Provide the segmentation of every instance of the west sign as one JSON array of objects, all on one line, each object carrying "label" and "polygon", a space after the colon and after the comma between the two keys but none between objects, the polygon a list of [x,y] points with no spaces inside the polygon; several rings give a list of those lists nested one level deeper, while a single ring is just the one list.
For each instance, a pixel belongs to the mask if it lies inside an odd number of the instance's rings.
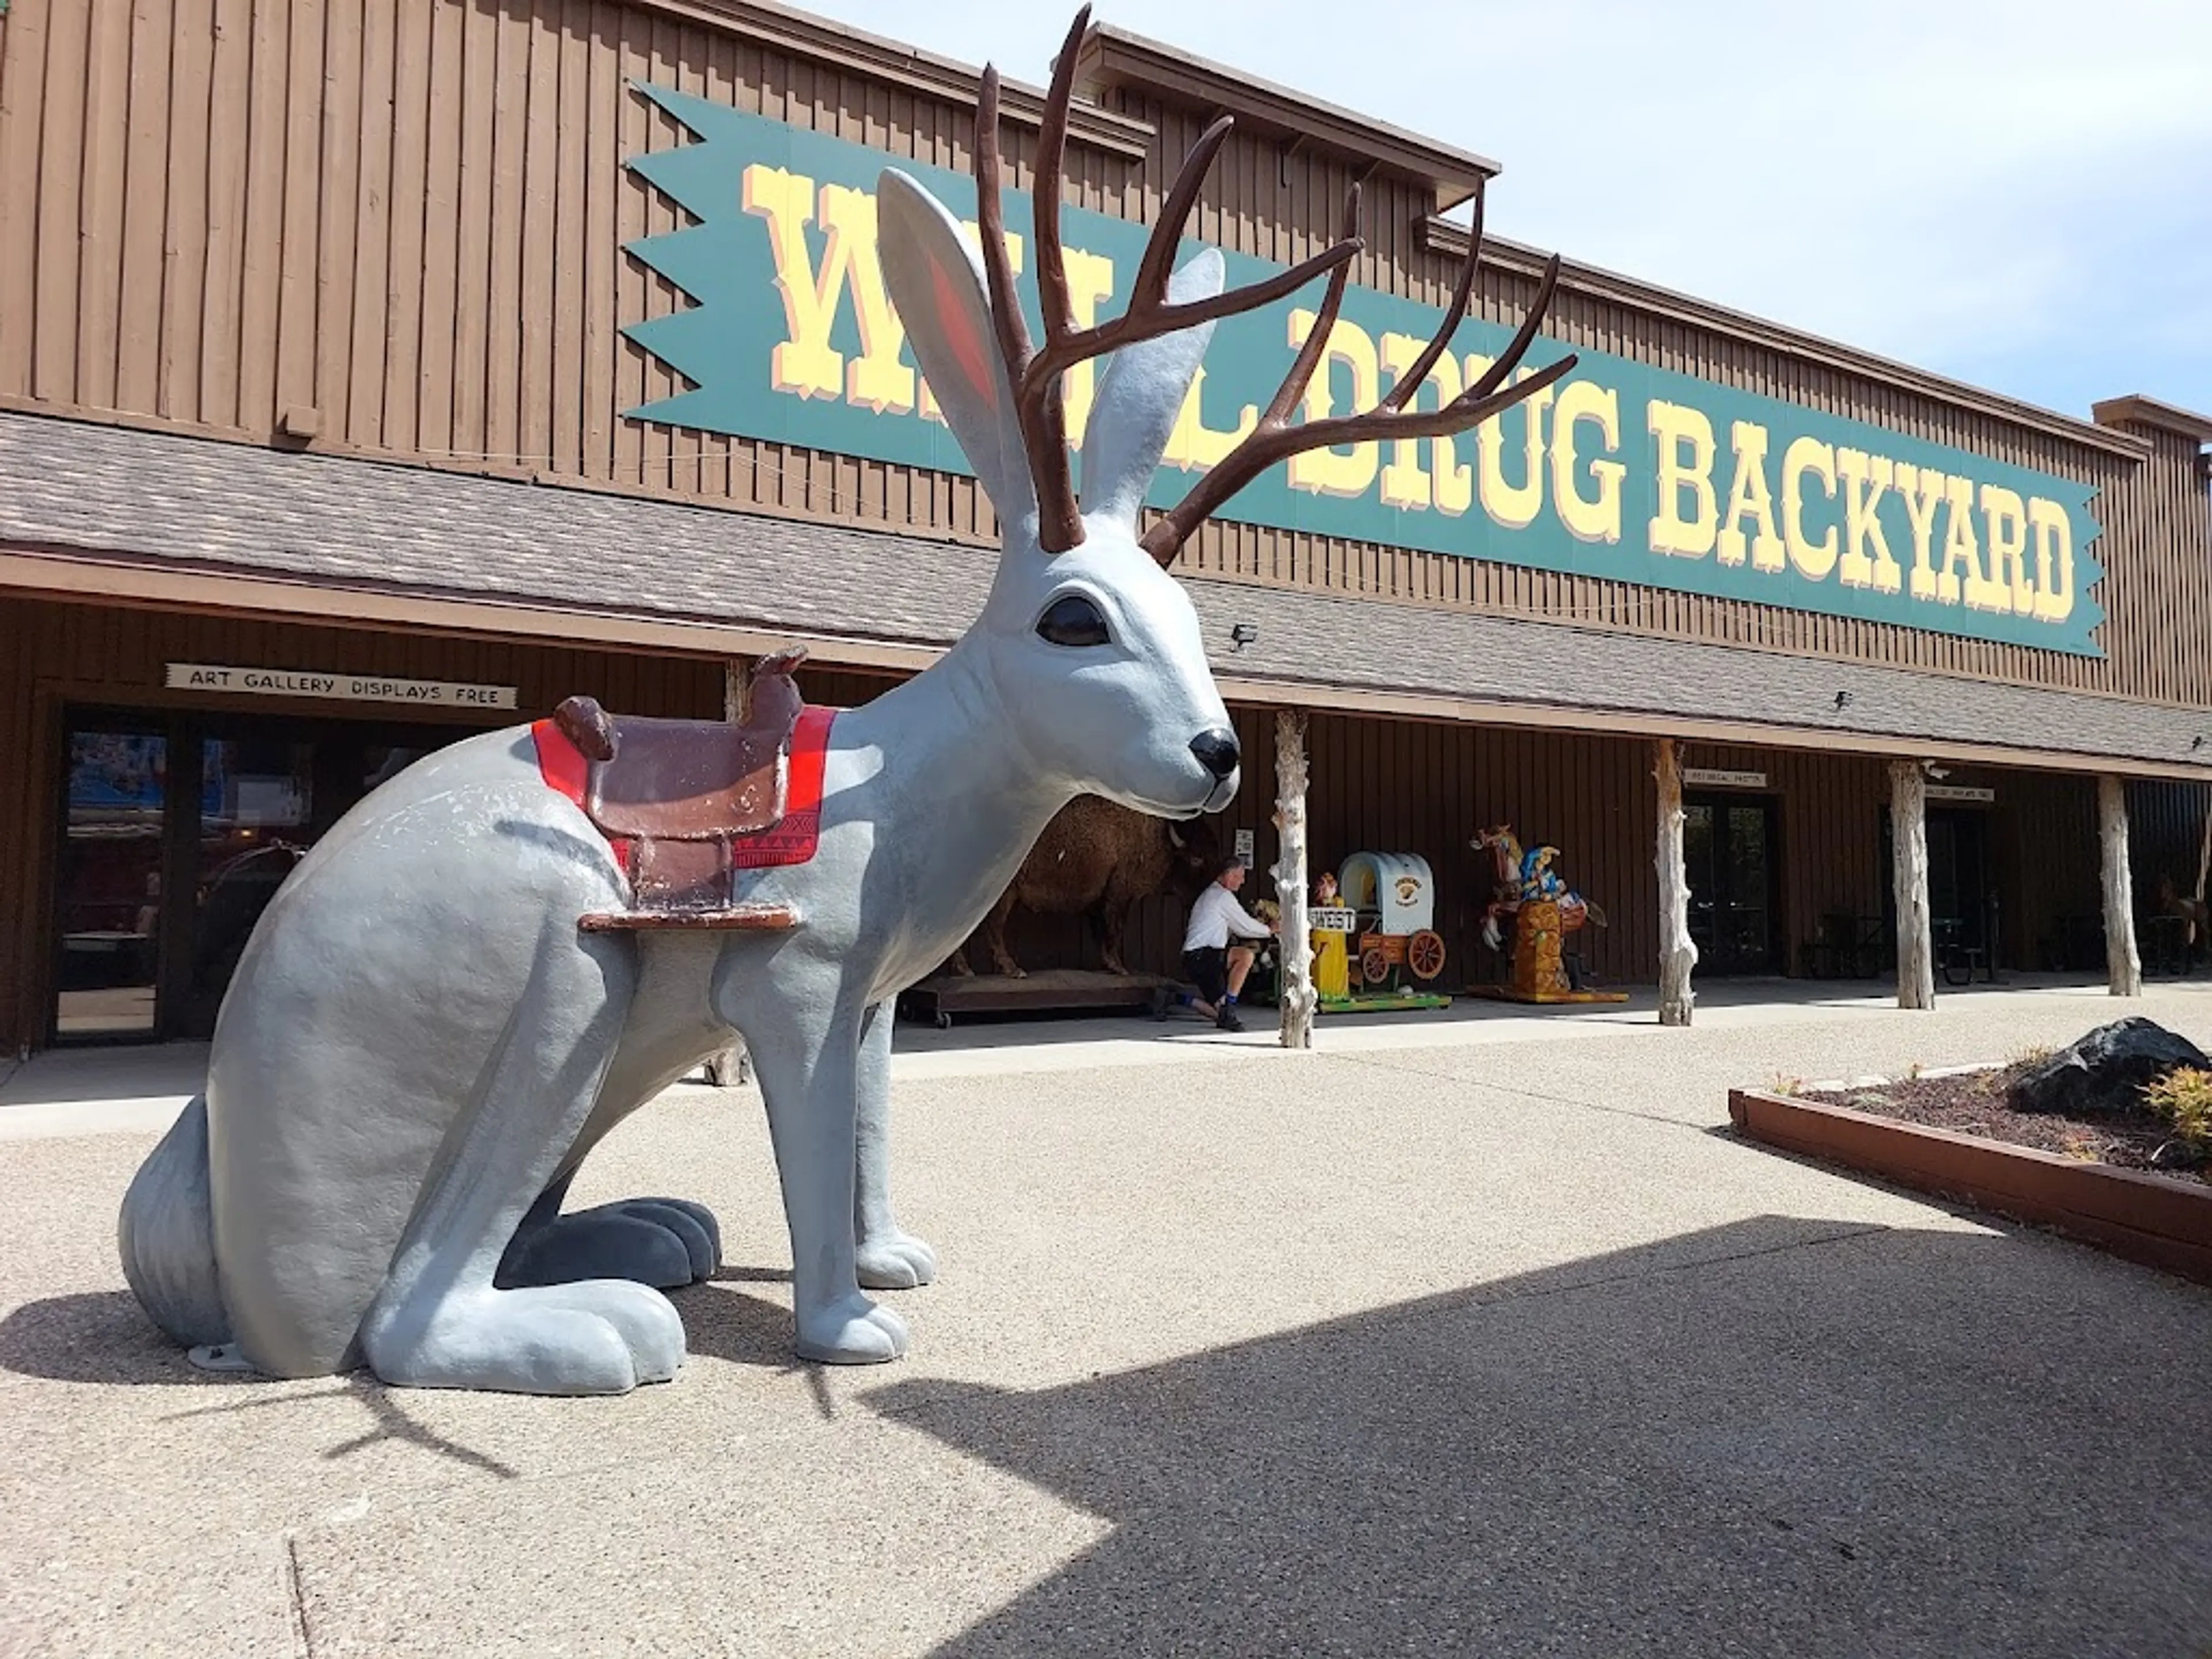
[{"label": "west sign", "polygon": [[[1615,580],[2098,657],[2090,487],[1820,411],[1587,349],[1574,375],[1461,438],[1363,444],[1301,455],[1252,483],[1219,516],[1312,533]],[[972,179],[658,87],[640,88],[698,140],[629,163],[700,222],[629,244],[629,252],[696,303],[624,331],[694,388],[628,412],[632,418],[951,471],[969,471],[912,363],[877,264],[874,187],[884,165],[905,168],[959,213],[973,216]],[[1251,427],[1312,328],[1320,283],[1289,304],[1222,323],[1170,444],[1152,499],[1170,507]],[[1439,313],[1408,300],[1352,287],[1304,405],[1307,420],[1370,406],[1429,340]],[[1118,311],[1147,236],[1144,226],[1068,208],[1062,227],[1078,325]],[[1505,344],[1504,326],[1468,319],[1418,395],[1422,407],[1455,395]],[[1095,378],[1088,363],[1066,380],[1071,441],[1079,446]],[[1027,244],[1028,197],[1008,192],[1004,208],[1018,262]],[[1230,281],[1249,283],[1279,267],[1231,252]],[[1528,368],[1565,356],[1566,346],[1540,340]]]}]

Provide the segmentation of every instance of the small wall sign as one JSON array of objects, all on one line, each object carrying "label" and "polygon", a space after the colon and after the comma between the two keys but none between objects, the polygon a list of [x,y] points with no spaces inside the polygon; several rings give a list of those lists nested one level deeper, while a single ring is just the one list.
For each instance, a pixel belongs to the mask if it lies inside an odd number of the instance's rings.
[{"label": "small wall sign", "polygon": [[1685,768],[1682,775],[1685,785],[1690,787],[1762,789],[1767,787],[1767,775],[1762,771],[1735,770],[1712,769]]},{"label": "small wall sign", "polygon": [[259,668],[178,662],[166,664],[166,684],[168,688],[209,692],[405,704],[421,707],[511,709],[517,707],[517,689],[507,686],[426,681],[327,671]]},{"label": "small wall sign", "polygon": [[1252,866],[1255,857],[1255,832],[1249,829],[1241,829],[1235,831],[1234,854],[1248,869]]},{"label": "small wall sign", "polygon": [[1993,787],[1930,784],[1925,789],[1925,799],[1929,801],[1986,805],[1995,803],[1995,791]]}]

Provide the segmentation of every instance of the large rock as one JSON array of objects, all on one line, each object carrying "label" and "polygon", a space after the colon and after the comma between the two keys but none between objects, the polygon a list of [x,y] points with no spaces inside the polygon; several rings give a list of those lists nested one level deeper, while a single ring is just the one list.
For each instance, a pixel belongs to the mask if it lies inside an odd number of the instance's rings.
[{"label": "large rock", "polygon": [[2028,1068],[2013,1084],[2009,1100],[2016,1110],[2069,1115],[2144,1111],[2142,1086],[2185,1066],[2212,1070],[2212,1062],[2194,1043],[2144,1018],[2136,1015],[2097,1029],[2069,1048]]}]

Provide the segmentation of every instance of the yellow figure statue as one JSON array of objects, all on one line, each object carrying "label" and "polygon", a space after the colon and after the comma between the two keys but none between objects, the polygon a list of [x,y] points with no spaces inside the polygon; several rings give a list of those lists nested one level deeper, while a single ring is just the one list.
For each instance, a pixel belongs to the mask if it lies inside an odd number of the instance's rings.
[{"label": "yellow figure statue", "polygon": [[[1310,930],[1313,984],[1318,997],[1341,1000],[1351,995],[1349,935],[1344,930],[1316,928]],[[1341,904],[1337,880],[1333,872],[1324,872],[1316,881],[1313,901],[1316,909],[1334,909]]]}]

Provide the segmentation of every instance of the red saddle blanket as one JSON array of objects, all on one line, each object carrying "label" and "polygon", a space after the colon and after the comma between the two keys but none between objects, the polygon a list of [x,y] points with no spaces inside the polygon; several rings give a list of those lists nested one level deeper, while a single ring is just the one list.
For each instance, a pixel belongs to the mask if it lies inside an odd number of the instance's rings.
[{"label": "red saddle blanket", "polygon": [[[802,710],[791,738],[786,812],[777,823],[763,831],[734,836],[730,844],[730,868],[750,869],[802,864],[811,860],[818,844],[826,746],[837,709],[810,705]],[[534,721],[532,730],[544,782],[583,808],[589,781],[590,763],[552,719]],[[633,872],[635,844],[629,838],[609,836],[609,842],[626,872]]]}]

